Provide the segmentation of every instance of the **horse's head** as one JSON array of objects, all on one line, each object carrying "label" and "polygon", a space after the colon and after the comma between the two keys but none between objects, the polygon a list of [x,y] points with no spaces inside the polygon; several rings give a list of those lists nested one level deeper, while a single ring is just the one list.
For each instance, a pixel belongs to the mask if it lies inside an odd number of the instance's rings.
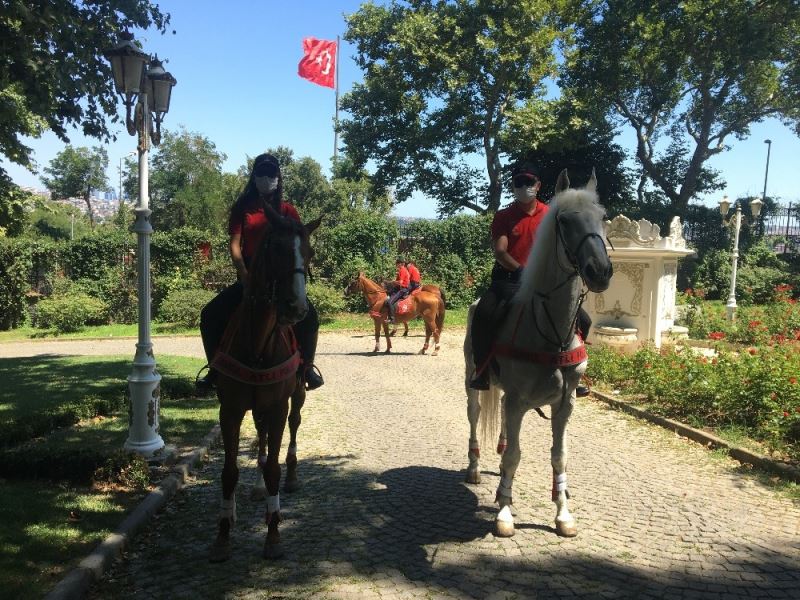
[{"label": "horse's head", "polygon": [[604,291],[609,287],[614,268],[606,251],[604,225],[605,210],[599,203],[596,187],[597,183],[594,170],[585,188],[571,189],[566,168],[559,175],[556,185],[556,193],[554,204],[557,211],[556,220],[556,229],[567,260],[576,269],[587,288],[597,294]]},{"label": "horse's head", "polygon": [[347,298],[357,293],[362,293],[362,282],[363,273],[359,272],[358,276],[355,277],[348,285],[345,289],[344,294]]},{"label": "horse's head", "polygon": [[296,221],[281,216],[271,207],[267,206],[265,210],[269,221],[249,272],[247,293],[249,297],[266,301],[274,305],[277,315],[278,324],[291,325],[303,319],[308,311],[308,304],[305,283],[306,270],[312,254],[309,238],[309,234],[319,223],[309,229]]}]

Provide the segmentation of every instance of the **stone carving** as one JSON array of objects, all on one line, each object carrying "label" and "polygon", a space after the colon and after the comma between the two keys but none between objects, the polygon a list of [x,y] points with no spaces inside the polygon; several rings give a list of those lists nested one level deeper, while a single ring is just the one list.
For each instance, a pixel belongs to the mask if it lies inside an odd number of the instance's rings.
[{"label": "stone carving", "polygon": [[657,240],[660,240],[660,227],[644,219],[637,221],[632,221],[623,215],[617,215],[613,220],[605,222],[606,236],[607,238],[620,241],[625,245],[632,243],[639,246],[646,247],[653,247]]},{"label": "stone carving", "polygon": [[598,314],[605,314],[612,315],[615,320],[619,320],[621,316],[625,315],[630,316],[636,316],[640,314],[642,306],[644,273],[644,269],[647,267],[646,263],[619,262],[614,265],[615,272],[615,276],[624,275],[629,279],[634,293],[627,311],[622,308],[619,300],[617,300],[614,307],[609,310],[605,310],[605,293],[595,294],[595,312]]},{"label": "stone carving", "polygon": [[636,246],[644,248],[665,249],[686,249],[686,242],[683,236],[683,227],[679,217],[674,217],[670,223],[668,236],[660,237],[660,227],[644,219],[633,221],[623,215],[617,215],[613,220],[605,222],[605,232],[608,239],[613,240],[614,246],[622,248]]}]

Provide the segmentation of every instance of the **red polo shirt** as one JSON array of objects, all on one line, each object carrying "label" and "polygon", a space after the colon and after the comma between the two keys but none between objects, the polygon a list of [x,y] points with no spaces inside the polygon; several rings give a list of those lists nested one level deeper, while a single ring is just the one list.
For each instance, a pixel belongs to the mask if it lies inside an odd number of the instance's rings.
[{"label": "red polo shirt", "polygon": [[409,273],[405,266],[401,265],[397,271],[396,279],[399,283],[401,287],[405,288],[409,287],[410,280],[409,279]]},{"label": "red polo shirt", "polygon": [[[234,205],[230,216],[228,230],[230,235],[241,234],[242,238],[242,255],[245,260],[251,259],[255,254],[262,237],[268,221],[260,201],[254,200],[241,205]],[[300,217],[296,209],[291,203],[281,202],[280,209],[281,216],[288,217],[300,222]]]},{"label": "red polo shirt", "polygon": [[421,283],[421,277],[419,272],[417,268],[413,265],[408,266],[408,270],[411,283]]},{"label": "red polo shirt", "polygon": [[536,208],[531,215],[526,214],[515,201],[512,205],[498,211],[495,215],[491,227],[491,232],[493,241],[504,235],[508,238],[508,253],[521,265],[525,265],[535,238],[536,231],[544,216],[549,210],[548,206],[537,200]]}]

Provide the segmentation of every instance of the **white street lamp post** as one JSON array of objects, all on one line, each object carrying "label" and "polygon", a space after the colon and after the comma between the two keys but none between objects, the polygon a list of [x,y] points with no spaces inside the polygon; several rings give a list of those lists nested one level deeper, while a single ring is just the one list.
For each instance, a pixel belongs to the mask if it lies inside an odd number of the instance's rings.
[{"label": "white street lamp post", "polygon": [[[138,305],[138,337],[132,372],[128,377],[129,391],[129,432],[124,448],[149,457],[164,447],[164,442],[159,434],[160,390],[161,377],[157,371],[150,335],[151,308],[150,237],[153,231],[149,221],[148,152],[151,140],[157,146],[160,142],[160,124],[164,114],[168,112],[171,92],[176,80],[162,68],[161,62],[138,49],[129,33],[122,33],[120,45],[104,54],[111,62],[117,92],[122,96],[126,107],[126,126],[130,135],[138,135],[139,196],[135,211],[136,218],[132,229],[137,233]],[[130,113],[138,96],[133,119]],[[154,131],[151,111],[154,113],[156,127]]]},{"label": "white street lamp post", "polygon": [[[742,214],[740,202],[736,200],[735,205],[735,211],[733,223],[734,237],[732,256],[732,269],[729,296],[726,305],[726,314],[729,321],[735,320],[737,307],[735,292],[739,253],[739,236],[742,219]],[[719,202],[719,209],[724,224],[730,223],[726,219],[731,204],[726,195]],[[755,197],[750,203],[750,208],[755,221],[760,214],[763,202]]]}]

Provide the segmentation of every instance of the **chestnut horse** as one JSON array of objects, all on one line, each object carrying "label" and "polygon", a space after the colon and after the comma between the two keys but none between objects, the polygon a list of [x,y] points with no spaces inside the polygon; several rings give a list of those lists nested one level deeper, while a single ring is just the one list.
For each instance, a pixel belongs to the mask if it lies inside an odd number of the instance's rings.
[{"label": "chestnut horse", "polygon": [[[434,339],[434,349],[431,355],[437,355],[440,349],[440,337],[444,322],[445,314],[445,305],[441,294],[421,289],[415,291],[406,298],[397,303],[395,314],[395,323],[405,324],[419,316],[424,320],[426,333],[425,342],[419,353],[424,355],[429,347],[431,335]],[[373,319],[374,325],[375,345],[373,352],[379,352],[380,330],[382,325],[387,344],[386,353],[391,352],[392,345],[387,322],[388,309],[385,305],[387,293],[383,287],[368,278],[361,272],[358,277],[348,288],[346,293],[352,293],[356,290],[360,290],[369,308],[369,314]]]},{"label": "chestnut horse", "polygon": [[211,364],[219,371],[217,388],[220,405],[219,417],[225,455],[222,477],[222,500],[218,523],[218,533],[210,552],[210,561],[217,562],[227,560],[231,554],[230,531],[236,519],[235,489],[240,475],[237,463],[241,423],[247,411],[251,410],[258,430],[267,434],[267,455],[258,462],[268,492],[266,514],[267,531],[263,553],[265,559],[282,556],[279,531],[280,513],[279,485],[281,474],[278,456],[289,410],[289,398],[299,384],[297,373],[300,360],[291,326],[302,319],[308,311],[305,283],[305,270],[310,254],[307,231],[301,224],[281,216],[269,206],[264,206],[269,222],[248,273],[242,302],[230,321],[217,354]]}]

